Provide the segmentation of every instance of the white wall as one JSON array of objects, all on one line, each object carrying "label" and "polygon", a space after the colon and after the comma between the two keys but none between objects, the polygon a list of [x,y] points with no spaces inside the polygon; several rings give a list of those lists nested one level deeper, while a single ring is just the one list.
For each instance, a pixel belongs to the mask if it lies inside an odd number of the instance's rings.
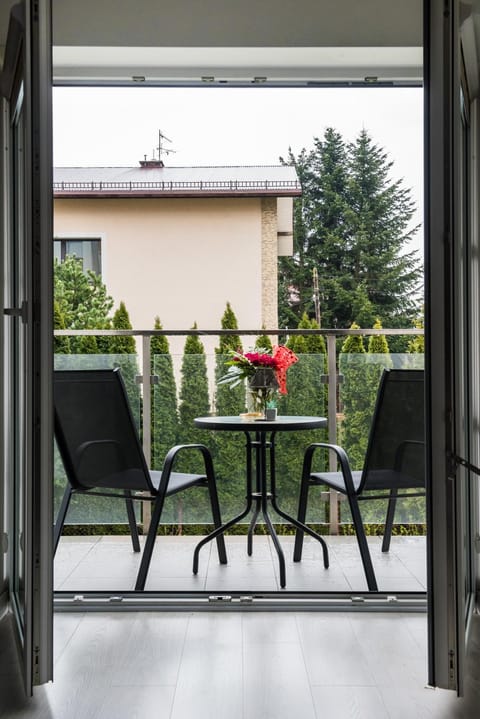
[{"label": "white wall", "polygon": [[[126,304],[132,324],[137,329],[153,329],[155,315],[159,315],[164,329],[190,329],[196,321],[200,329],[218,329],[228,300],[231,304],[241,327],[251,330],[262,326],[261,268],[261,200],[252,198],[203,198],[199,199],[132,199],[80,200],[60,199],[55,201],[54,222],[54,236],[104,237],[102,249],[103,278],[117,306],[123,300]],[[183,350],[184,338],[170,341],[172,352]],[[217,341],[205,338],[204,344],[211,352]]]}]

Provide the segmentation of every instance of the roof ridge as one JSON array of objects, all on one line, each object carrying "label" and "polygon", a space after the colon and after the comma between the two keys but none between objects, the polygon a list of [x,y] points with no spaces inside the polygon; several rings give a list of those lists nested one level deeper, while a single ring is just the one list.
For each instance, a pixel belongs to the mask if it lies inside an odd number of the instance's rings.
[{"label": "roof ridge", "polygon": [[236,168],[240,169],[273,168],[288,167],[288,165],[278,164],[258,164],[256,165],[193,165],[171,166],[144,168],[137,166],[111,166],[105,165],[101,166],[87,165],[89,166],[73,165],[54,165],[54,169],[97,170],[105,169],[120,170],[150,170],[189,169],[232,169]]}]

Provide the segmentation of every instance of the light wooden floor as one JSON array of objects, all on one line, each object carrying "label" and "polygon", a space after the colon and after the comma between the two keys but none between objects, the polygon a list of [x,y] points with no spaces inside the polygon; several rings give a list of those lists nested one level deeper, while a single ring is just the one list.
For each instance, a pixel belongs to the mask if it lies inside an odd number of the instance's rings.
[{"label": "light wooden floor", "polygon": [[[426,688],[426,615],[409,613],[321,612],[217,612],[213,611],[133,612],[117,613],[68,613],[55,615],[55,682],[35,690],[33,699],[24,699],[16,655],[6,621],[0,623],[0,719],[451,719],[477,719],[480,715],[480,617],[474,617],[465,699],[458,700],[453,693]],[[245,537],[228,537],[229,565],[219,567],[214,547],[202,551],[199,576],[191,576],[193,538],[159,538],[148,582],[148,589],[269,590],[278,588],[278,565],[269,539],[256,537],[253,557],[246,556]],[[63,538],[55,562],[56,588],[77,590],[132,589],[140,557],[132,553],[126,538]],[[331,569],[324,570],[318,545],[308,539],[301,564],[291,562],[291,538],[281,538],[287,558],[287,589],[359,591],[366,589],[355,537],[329,537]],[[380,590],[412,591],[425,588],[425,542],[424,538],[394,538],[390,554],[382,555],[378,538],[369,539]]]},{"label": "light wooden floor", "polygon": [[480,644],[479,617],[475,617],[475,631],[467,672],[467,697],[459,700],[450,692],[426,688],[426,615],[410,614],[334,613],[114,613],[60,614],[55,616],[55,683],[36,689],[32,700],[23,698],[19,671],[6,621],[0,622],[0,719],[309,719],[478,719],[480,703]]},{"label": "light wooden floor", "polygon": [[[180,537],[158,537],[145,589],[155,591],[280,591],[278,576],[278,559],[271,540],[268,536],[255,536],[253,556],[247,557],[245,536],[226,536],[228,565],[219,565],[215,543],[208,543],[201,551],[198,575],[192,575],[192,559],[194,547],[200,538],[184,536]],[[141,555],[133,553],[129,537],[106,537],[62,537],[55,560],[55,589],[69,591],[124,591],[133,589]],[[300,563],[293,563],[293,536],[280,537],[286,560],[287,590],[298,591],[331,591],[335,592],[366,591],[367,587],[355,536],[340,537],[326,537],[330,555],[330,569],[323,568],[322,552],[317,540],[305,538],[303,557]],[[424,592],[426,588],[426,570],[425,537],[393,537],[389,554],[381,553],[381,537],[368,537],[369,545],[380,591],[393,592]]]}]

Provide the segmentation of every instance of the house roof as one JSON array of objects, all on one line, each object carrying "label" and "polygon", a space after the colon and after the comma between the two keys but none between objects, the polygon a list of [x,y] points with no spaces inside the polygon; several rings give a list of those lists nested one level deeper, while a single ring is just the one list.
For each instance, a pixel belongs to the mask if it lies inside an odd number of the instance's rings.
[{"label": "house roof", "polygon": [[262,166],[166,167],[157,162],[146,161],[143,167],[54,167],[54,194],[55,198],[76,197],[148,197],[167,196],[171,197],[224,196],[297,196],[301,194],[301,186],[295,168],[291,166]]}]

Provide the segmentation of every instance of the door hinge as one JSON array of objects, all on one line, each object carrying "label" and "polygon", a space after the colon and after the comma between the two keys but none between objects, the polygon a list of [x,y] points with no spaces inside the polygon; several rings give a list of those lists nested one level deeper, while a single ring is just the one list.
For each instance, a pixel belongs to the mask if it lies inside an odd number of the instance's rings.
[{"label": "door hinge", "polygon": [[453,476],[460,465],[478,476],[480,476],[480,468],[470,462],[464,458],[452,453],[450,453],[448,457],[450,465],[450,472]]},{"label": "door hinge", "polygon": [[4,308],[3,313],[4,315],[14,317],[19,317],[24,324],[26,324],[28,319],[28,305],[26,301],[23,301],[20,307],[14,307]]}]

